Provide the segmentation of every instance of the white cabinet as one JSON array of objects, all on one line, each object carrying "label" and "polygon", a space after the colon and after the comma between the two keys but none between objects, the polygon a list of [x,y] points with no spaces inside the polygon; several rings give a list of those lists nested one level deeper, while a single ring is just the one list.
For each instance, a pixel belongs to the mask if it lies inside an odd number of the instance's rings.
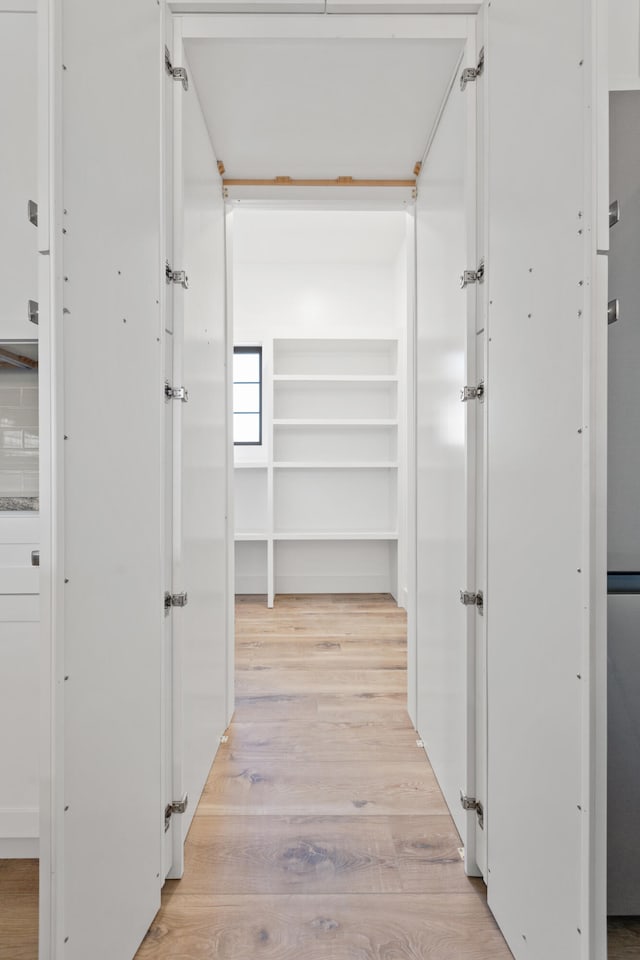
[{"label": "white cabinet", "polygon": [[0,128],[2,132],[3,147],[0,162],[0,285],[3,294],[0,303],[0,336],[5,340],[31,340],[37,333],[37,327],[29,322],[27,308],[29,300],[37,301],[37,231],[29,221],[27,207],[29,200],[35,201],[37,192],[36,92],[37,88],[37,27],[35,14],[5,11],[0,12],[0,81],[5,92],[11,90],[13,94],[3,96],[0,101]]},{"label": "white cabinet", "polygon": [[39,681],[38,660],[40,636],[39,621],[39,570],[32,565],[32,551],[39,546],[40,522],[38,513],[4,512],[0,514],[0,760],[2,772],[0,779],[0,858],[33,857],[38,856],[39,754]]},{"label": "white cabinet", "polygon": [[389,335],[369,338],[275,338],[266,346],[265,355],[272,358],[272,373],[267,372],[264,384],[266,416],[273,415],[263,426],[267,459],[260,462],[235,462],[236,587],[238,592],[267,592],[270,605],[276,592],[397,592],[398,492],[398,338]]}]

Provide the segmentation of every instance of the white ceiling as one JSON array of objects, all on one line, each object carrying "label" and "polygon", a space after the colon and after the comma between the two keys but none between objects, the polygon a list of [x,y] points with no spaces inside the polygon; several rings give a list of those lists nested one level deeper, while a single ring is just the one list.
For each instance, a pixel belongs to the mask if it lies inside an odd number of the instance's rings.
[{"label": "white ceiling", "polygon": [[198,39],[185,42],[191,77],[197,89],[216,156],[225,163],[225,176],[234,179],[279,177],[333,179],[343,175],[359,179],[411,179],[414,166],[422,157],[462,48],[459,40],[316,40],[222,40]]},{"label": "white ceiling", "polygon": [[406,238],[407,219],[405,213],[384,211],[286,210],[238,208],[234,212],[233,235],[234,263],[374,263],[390,265],[394,263]]}]

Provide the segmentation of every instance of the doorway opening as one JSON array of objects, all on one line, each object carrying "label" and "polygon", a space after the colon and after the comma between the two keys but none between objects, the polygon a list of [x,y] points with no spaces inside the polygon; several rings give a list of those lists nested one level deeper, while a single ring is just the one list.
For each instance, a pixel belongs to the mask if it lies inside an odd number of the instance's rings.
[{"label": "doorway opening", "polygon": [[[417,617],[415,525],[418,429],[425,446],[437,432],[440,463],[422,459],[423,478],[446,467],[455,497],[463,528],[475,502],[475,480],[464,459],[464,432],[474,426],[469,407],[461,406],[458,392],[476,371],[475,301],[458,286],[464,262],[475,260],[475,98],[459,83],[462,56],[475,63],[475,22],[464,19],[346,18],[337,38],[325,20],[210,18],[176,21],[171,62],[184,64],[202,113],[190,119],[178,90],[178,130],[182,123],[182,168],[193,162],[188,146],[199,143],[189,124],[204,121],[226,199],[227,348],[230,367],[233,349],[261,351],[260,385],[239,376],[228,407],[244,425],[261,411],[261,442],[238,442],[234,449],[232,486],[235,595],[265,595],[268,610],[278,595],[389,593],[409,614],[407,704],[414,726],[418,727]],[[443,743],[427,745],[444,759],[437,770],[464,842],[467,871],[476,874],[475,835],[480,821],[461,807],[459,793],[474,797],[476,743],[466,723],[468,678],[476,667],[465,646],[439,657],[440,630],[428,654],[457,680],[456,696],[441,705],[450,722],[432,726]],[[426,394],[432,383],[416,384],[416,284],[436,293],[423,309],[442,313],[439,295],[455,303],[453,337],[432,337],[448,400],[432,405]],[[442,619],[463,636],[474,628],[454,590],[446,599]],[[419,562],[439,565],[443,545],[428,531]],[[463,546],[448,556],[449,570],[463,582],[470,568]],[[419,277],[416,265],[416,210],[422,210],[424,264]],[[455,763],[445,743],[453,726],[457,730]],[[416,421],[417,393],[422,389],[423,420]],[[427,240],[431,215],[439,227]],[[185,217],[184,249],[190,241]],[[470,329],[474,350],[466,349]],[[419,721],[431,730],[426,714]]]},{"label": "doorway opening", "polygon": [[[234,451],[235,594],[265,594],[269,608],[277,594],[388,593],[406,607],[408,566],[407,495],[408,434],[408,245],[413,227],[412,217],[403,211],[255,209],[233,204],[232,261],[234,350],[262,350],[262,435],[258,444],[236,443]],[[247,388],[235,384],[234,413],[242,429],[249,414],[236,414]]]}]

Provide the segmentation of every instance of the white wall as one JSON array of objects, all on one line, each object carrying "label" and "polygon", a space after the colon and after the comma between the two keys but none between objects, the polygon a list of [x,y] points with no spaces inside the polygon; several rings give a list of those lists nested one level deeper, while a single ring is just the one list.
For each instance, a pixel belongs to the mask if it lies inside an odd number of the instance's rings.
[{"label": "white wall", "polygon": [[[372,328],[393,329],[396,323],[393,263],[345,264],[328,262],[320,263],[244,263],[235,260],[234,319],[238,337],[261,335],[294,336],[298,334],[324,336],[339,335],[345,327],[355,328],[353,332],[365,337]],[[238,240],[237,257],[241,254],[241,236]]]},{"label": "white wall", "polygon": [[234,213],[234,326],[238,337],[262,335],[281,336],[326,336],[345,335],[345,327],[355,335],[367,336],[372,329],[394,330],[403,327],[406,319],[398,315],[394,273],[404,236],[405,215],[399,212],[274,210],[242,209],[238,204]]}]

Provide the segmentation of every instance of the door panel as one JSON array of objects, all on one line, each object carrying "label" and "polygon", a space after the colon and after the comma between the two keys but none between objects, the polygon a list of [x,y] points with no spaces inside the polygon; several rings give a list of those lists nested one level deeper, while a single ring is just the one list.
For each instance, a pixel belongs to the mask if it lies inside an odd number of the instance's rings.
[{"label": "door panel", "polygon": [[[52,275],[40,300],[46,300],[58,270],[63,277],[64,301],[47,321],[53,342],[63,342],[64,380],[57,378],[58,356],[41,357],[53,374],[54,425],[52,479],[53,492],[63,488],[53,505],[53,662],[62,668],[51,684],[55,725],[53,767],[55,791],[51,825],[45,820],[46,862],[51,862],[53,893],[43,883],[42,917],[55,917],[52,957],[68,960],[131,960],[160,903],[162,816],[161,790],[161,661],[163,621],[162,533],[163,395],[161,290],[164,283],[160,229],[161,84],[165,80],[160,6],[147,0],[115,0],[102,6],[78,0],[63,0],[50,6],[53,39],[60,27],[64,52],[61,97],[52,116],[53,135],[62,145],[61,167],[51,201],[51,223],[66,226],[52,235]],[[60,51],[52,48],[52,63],[59,63]],[[62,546],[63,564],[55,564]]]},{"label": "door panel", "polygon": [[[590,639],[593,508],[590,467],[593,411],[590,296],[593,243],[591,178],[585,183],[585,157],[593,156],[586,96],[591,59],[589,7],[579,0],[566,0],[560,18],[555,0],[492,0],[488,10],[486,70],[480,88],[488,98],[487,167],[489,207],[487,273],[489,303],[487,400],[488,512],[487,628],[488,632],[489,903],[516,958],[563,960],[601,956],[590,942],[590,848],[593,816],[590,723]],[[545,64],[542,72],[522,68],[534,63]],[[606,323],[605,314],[594,319],[594,329]]]},{"label": "door panel", "polygon": [[[174,570],[178,553],[179,523],[176,501],[177,493],[175,476],[179,462],[179,413],[176,409],[176,402],[166,398],[164,405],[163,496],[163,563],[164,591],[171,594],[178,590],[174,586]],[[162,750],[162,802],[164,811],[178,796],[174,789],[174,652],[174,609],[165,607],[163,630],[162,690],[163,743]],[[175,260],[174,227],[174,183],[173,166],[174,144],[174,112],[175,81],[165,72],[162,91],[164,125],[163,134],[163,258],[172,270],[181,269]],[[160,297],[164,304],[162,341],[163,351],[163,373],[165,386],[174,387],[174,360],[175,348],[174,325],[175,305],[180,303],[182,289],[178,284],[165,283]],[[178,831],[173,816],[164,823],[162,877],[170,876],[174,863],[174,844]],[[164,42],[173,65],[175,61],[172,18],[167,16],[164,25]]]},{"label": "door panel", "polygon": [[[488,878],[487,869],[487,852],[490,812],[487,801],[488,788],[487,778],[487,612],[475,619],[475,776],[474,794],[483,806],[483,825],[475,818],[475,852],[477,866],[486,883]],[[486,401],[475,407],[475,500],[476,504],[475,519],[475,585],[486,597],[486,520],[486,418],[487,410]],[[487,382],[485,363],[486,339],[484,330],[479,330],[475,339],[476,380]],[[482,317],[482,309],[477,312]]]},{"label": "door panel", "polygon": [[[476,863],[484,879],[488,881],[487,852],[491,813],[487,800],[487,635],[489,614],[485,611],[484,615],[475,619],[475,778],[474,795],[483,806],[483,826],[475,819]],[[474,425],[475,449],[475,585],[486,597],[487,589],[487,496],[486,453],[487,403],[485,398],[484,402],[475,406],[475,421]],[[475,176],[476,236],[477,259],[486,260],[487,240],[487,195],[485,171],[486,125],[486,102],[478,83],[467,86],[466,93],[475,100],[476,172]],[[488,283],[476,285],[475,312],[475,370],[476,382],[483,381],[487,386],[487,337],[486,330],[488,299]],[[476,19],[476,48],[478,58],[485,43],[485,16],[482,12]]]},{"label": "door panel", "polygon": [[469,330],[469,309],[475,294],[460,289],[460,275],[468,263],[467,196],[468,102],[456,83],[451,92],[419,181],[416,217],[417,311],[416,315],[417,525],[417,724],[431,762],[465,847],[468,869],[473,872],[475,815],[462,810],[459,794],[472,790],[475,743],[470,733],[476,716],[468,713],[468,683],[474,684],[472,639],[476,612],[461,605],[459,591],[470,589],[468,540],[471,503],[467,479],[469,440],[473,441],[473,403],[463,405],[459,395],[464,384],[471,382],[475,361],[475,321]]},{"label": "door panel", "polygon": [[[186,813],[175,819],[174,851],[172,876],[181,876],[184,841],[217,749],[233,709],[227,694],[228,661],[234,626],[227,623],[229,585],[227,565],[228,552],[227,467],[231,453],[227,427],[227,362],[226,313],[225,210],[217,164],[195,88],[176,85],[174,104],[177,135],[174,154],[176,186],[175,229],[176,256],[189,276],[189,289],[176,292],[174,336],[175,344],[174,381],[188,390],[188,402],[175,404],[177,416],[176,533],[175,583],[188,594],[188,606],[174,612],[174,793],[190,797]],[[189,68],[177,25],[175,42],[176,62]]]}]

